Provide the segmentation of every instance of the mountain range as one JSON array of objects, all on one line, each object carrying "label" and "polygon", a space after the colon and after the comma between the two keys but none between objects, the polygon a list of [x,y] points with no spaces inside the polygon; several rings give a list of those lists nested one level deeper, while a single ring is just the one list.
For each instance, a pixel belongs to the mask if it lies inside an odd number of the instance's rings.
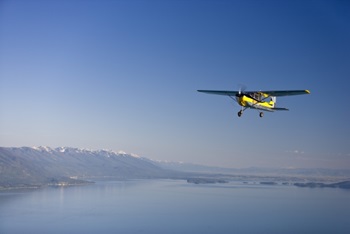
[{"label": "mountain range", "polygon": [[91,150],[66,147],[53,148],[47,147],[0,147],[0,187],[19,187],[38,186],[50,184],[69,184],[84,183],[85,180],[108,179],[154,178],[166,178],[170,176],[178,176],[178,173],[162,168],[150,160],[130,154],[122,152],[116,152],[108,150]]},{"label": "mountain range", "polygon": [[283,178],[287,180],[309,177],[318,178],[329,178],[346,179],[350,178],[350,170],[314,169],[267,168],[247,168],[241,169],[212,167],[186,163],[156,161],[130,154],[121,151],[117,152],[109,150],[92,150],[67,147],[49,148],[51,147],[0,147],[0,189],[8,188],[37,187],[52,185],[69,185],[84,184],[88,181],[122,179],[136,179],[159,178],[185,179],[198,177],[225,178],[242,180],[260,178],[264,177],[270,179]]}]

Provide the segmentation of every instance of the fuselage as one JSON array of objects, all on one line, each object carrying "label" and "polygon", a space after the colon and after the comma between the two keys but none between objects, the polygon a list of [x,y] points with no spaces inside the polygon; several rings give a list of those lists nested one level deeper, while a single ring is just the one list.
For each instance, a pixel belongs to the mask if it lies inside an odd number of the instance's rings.
[{"label": "fuselage", "polygon": [[272,99],[268,101],[263,101],[259,96],[258,98],[252,97],[246,95],[242,95],[240,96],[236,96],[236,99],[239,105],[240,105],[243,107],[250,108],[259,109],[267,111],[273,111],[274,105],[275,107],[275,103]]}]

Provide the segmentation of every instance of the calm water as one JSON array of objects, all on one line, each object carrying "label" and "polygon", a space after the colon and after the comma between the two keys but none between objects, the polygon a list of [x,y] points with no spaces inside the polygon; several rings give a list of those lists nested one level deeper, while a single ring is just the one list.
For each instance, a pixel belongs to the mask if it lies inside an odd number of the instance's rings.
[{"label": "calm water", "polygon": [[192,233],[318,233],[350,233],[350,191],[330,188],[318,189],[299,188],[292,186],[245,185],[238,183],[232,183],[217,185],[198,185],[188,184],[184,181],[162,180],[135,180],[137,181],[100,182],[94,185],[63,188],[50,188],[28,192],[0,192],[0,234],[21,233],[149,233]]}]

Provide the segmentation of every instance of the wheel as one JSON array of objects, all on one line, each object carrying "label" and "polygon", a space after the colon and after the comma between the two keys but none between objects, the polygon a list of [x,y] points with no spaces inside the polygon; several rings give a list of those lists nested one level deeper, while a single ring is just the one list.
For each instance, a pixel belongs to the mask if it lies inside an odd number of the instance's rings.
[{"label": "wheel", "polygon": [[263,117],[264,115],[263,111],[262,113],[261,111],[259,114],[260,117]]},{"label": "wheel", "polygon": [[242,113],[243,113],[242,110],[238,112],[238,117],[241,117]]}]

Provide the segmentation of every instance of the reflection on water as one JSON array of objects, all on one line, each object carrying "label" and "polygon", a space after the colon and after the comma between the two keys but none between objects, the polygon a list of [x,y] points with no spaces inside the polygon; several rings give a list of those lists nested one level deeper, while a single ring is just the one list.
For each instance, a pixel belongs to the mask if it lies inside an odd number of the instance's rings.
[{"label": "reflection on water", "polygon": [[88,233],[336,233],[350,233],[350,225],[348,219],[350,215],[350,191],[335,189],[311,189],[288,186],[245,185],[237,183],[233,183],[213,185],[195,185],[189,184],[184,181],[164,180],[133,180],[131,181],[99,182],[94,185],[71,187],[50,188],[27,192],[12,192],[0,193],[0,233]]}]

